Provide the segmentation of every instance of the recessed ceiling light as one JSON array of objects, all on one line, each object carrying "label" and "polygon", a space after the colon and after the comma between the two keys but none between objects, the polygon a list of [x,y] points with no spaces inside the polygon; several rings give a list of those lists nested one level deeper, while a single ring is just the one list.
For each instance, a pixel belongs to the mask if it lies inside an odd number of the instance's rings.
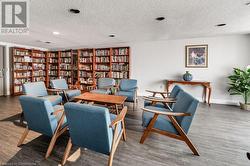
[{"label": "recessed ceiling light", "polygon": [[110,35],[108,36],[112,38],[116,36],[114,34],[110,34]]},{"label": "recessed ceiling light", "polygon": [[158,17],[154,20],[161,21],[165,19],[165,17]]},{"label": "recessed ceiling light", "polygon": [[53,35],[59,35],[60,33],[56,31],[55,32],[54,30]]},{"label": "recessed ceiling light", "polygon": [[215,25],[218,27],[226,26],[226,24],[224,23],[220,24]]},{"label": "recessed ceiling light", "polygon": [[80,10],[76,9],[69,9],[69,12],[75,14],[79,14],[80,12]]}]

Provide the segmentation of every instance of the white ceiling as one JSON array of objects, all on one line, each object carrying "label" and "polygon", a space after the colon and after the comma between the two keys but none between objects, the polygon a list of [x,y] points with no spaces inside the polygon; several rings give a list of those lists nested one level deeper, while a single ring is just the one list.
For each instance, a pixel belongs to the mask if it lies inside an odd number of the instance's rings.
[{"label": "white ceiling", "polygon": [[[95,47],[99,45],[112,45],[131,42],[187,38],[222,35],[235,34],[245,34],[250,33],[250,5],[246,6],[245,3],[250,2],[250,0],[31,0],[30,7],[30,34],[19,36],[0,36],[0,41],[40,47],[51,49],[58,48]],[[77,15],[72,14],[67,11],[71,8],[76,8],[82,12]],[[160,16],[165,16],[166,20],[159,22],[154,19]],[[216,27],[215,25],[221,23],[227,23],[226,27]],[[57,30],[61,34],[56,36],[51,33]],[[116,38],[109,38],[108,34],[115,34]],[[38,41],[51,41],[51,44],[46,44]]]}]

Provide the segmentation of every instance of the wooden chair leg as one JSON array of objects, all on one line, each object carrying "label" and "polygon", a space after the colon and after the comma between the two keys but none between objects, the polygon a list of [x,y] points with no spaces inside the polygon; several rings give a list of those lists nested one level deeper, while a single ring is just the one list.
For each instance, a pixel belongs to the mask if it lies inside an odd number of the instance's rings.
[{"label": "wooden chair leg", "polygon": [[126,141],[126,134],[125,123],[123,119],[122,123],[123,133],[123,140]]},{"label": "wooden chair leg", "polygon": [[72,147],[72,142],[70,137],[66,148],[65,151],[61,164],[64,165],[65,165],[66,162],[69,155],[70,151]]},{"label": "wooden chair leg", "polygon": [[152,129],[154,125],[156,120],[157,120],[158,114],[154,114],[154,116],[151,120],[148,126],[145,130],[141,138],[140,143],[143,144],[145,140],[148,136],[151,131],[151,129]]},{"label": "wooden chair leg", "polygon": [[23,143],[25,139],[28,134],[29,130],[28,127],[26,127],[24,132],[21,137],[17,145],[18,146],[19,146]]},{"label": "wooden chair leg", "polygon": [[49,157],[52,151],[58,136],[56,135],[58,134],[54,134],[51,140],[48,148],[45,156],[46,159]]},{"label": "wooden chair leg", "polygon": [[110,155],[109,156],[108,166],[112,166],[114,154],[115,153],[111,151]]},{"label": "wooden chair leg", "polygon": [[195,155],[200,156],[199,152],[198,151],[191,141],[187,136],[186,133],[184,137],[183,137],[185,142],[193,153]]}]

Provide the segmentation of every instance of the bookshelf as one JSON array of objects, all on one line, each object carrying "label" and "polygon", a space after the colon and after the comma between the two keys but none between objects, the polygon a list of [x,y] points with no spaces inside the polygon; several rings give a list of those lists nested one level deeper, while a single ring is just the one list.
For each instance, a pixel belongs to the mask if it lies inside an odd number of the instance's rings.
[{"label": "bookshelf", "polygon": [[72,50],[69,50],[65,51],[59,51],[59,60],[58,58],[59,64],[59,78],[64,78],[67,82],[67,83],[71,85],[72,83],[73,85],[73,61]]},{"label": "bookshelf", "polygon": [[12,61],[13,66],[12,67],[13,72],[12,81],[12,86],[11,90],[13,94],[17,94],[17,95],[22,93],[22,84],[28,82],[32,82],[32,64],[31,51],[27,49],[23,48],[14,48],[12,51],[13,57]]},{"label": "bookshelf", "polygon": [[13,69],[12,94],[16,95],[21,94],[22,90],[22,84],[28,82],[45,81],[47,88],[49,85],[49,80],[61,78],[65,78],[69,85],[79,82],[81,86],[81,90],[85,91],[89,91],[95,88],[97,83],[98,78],[114,78],[118,84],[121,79],[126,78],[130,78],[130,47],[116,47],[114,48],[91,48],[70,50],[58,51],[47,51],[35,50],[20,48],[13,48],[12,55],[13,53]]}]

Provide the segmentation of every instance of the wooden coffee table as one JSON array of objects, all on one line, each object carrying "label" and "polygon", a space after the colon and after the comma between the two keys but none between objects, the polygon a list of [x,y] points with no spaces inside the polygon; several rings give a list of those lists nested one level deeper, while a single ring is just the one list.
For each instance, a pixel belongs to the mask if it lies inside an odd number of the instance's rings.
[{"label": "wooden coffee table", "polygon": [[124,107],[124,103],[127,97],[121,96],[109,95],[101,94],[86,92],[78,96],[74,97],[75,100],[82,101],[92,102],[101,104],[114,105],[116,110],[116,113],[119,114],[119,111],[118,106],[120,106]]}]

